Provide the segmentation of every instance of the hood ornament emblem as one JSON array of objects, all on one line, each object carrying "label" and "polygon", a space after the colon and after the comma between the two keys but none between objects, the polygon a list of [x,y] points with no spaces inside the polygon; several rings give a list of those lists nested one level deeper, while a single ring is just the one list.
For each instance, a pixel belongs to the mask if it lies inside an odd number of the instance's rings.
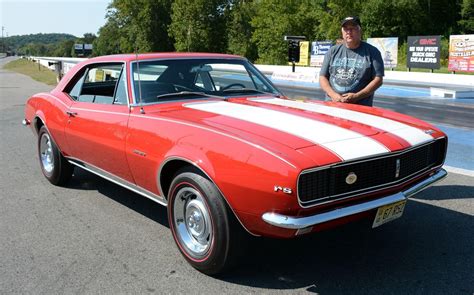
[{"label": "hood ornament emblem", "polygon": [[424,130],[424,133],[430,135],[434,133],[435,133],[435,131],[431,129],[426,129],[428,130]]},{"label": "hood ornament emblem", "polygon": [[357,175],[353,172],[351,172],[346,176],[345,181],[346,183],[350,185],[354,184],[357,180]]}]

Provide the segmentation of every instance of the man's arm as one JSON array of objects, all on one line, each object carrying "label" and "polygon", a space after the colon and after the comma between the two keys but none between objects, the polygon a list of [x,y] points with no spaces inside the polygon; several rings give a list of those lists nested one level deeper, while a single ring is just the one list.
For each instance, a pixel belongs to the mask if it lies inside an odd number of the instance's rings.
[{"label": "man's arm", "polygon": [[320,75],[319,80],[320,85],[321,87],[331,99],[332,101],[337,102],[342,100],[343,98],[343,96],[338,93],[334,91],[330,85],[329,81],[327,77],[323,75]]},{"label": "man's arm", "polygon": [[[342,100],[340,101],[345,102],[354,103],[371,95],[382,85],[383,81],[383,77],[379,76],[376,76],[368,85],[358,92],[356,93],[346,93],[342,95]],[[322,86],[321,80],[320,82],[321,86]]]}]

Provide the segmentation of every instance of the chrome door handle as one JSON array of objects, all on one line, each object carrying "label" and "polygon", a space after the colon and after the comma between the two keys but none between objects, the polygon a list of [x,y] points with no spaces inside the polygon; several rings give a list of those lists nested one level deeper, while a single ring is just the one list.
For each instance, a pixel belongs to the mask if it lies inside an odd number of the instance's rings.
[{"label": "chrome door handle", "polygon": [[66,114],[70,117],[75,117],[77,114],[77,112],[66,111]]}]

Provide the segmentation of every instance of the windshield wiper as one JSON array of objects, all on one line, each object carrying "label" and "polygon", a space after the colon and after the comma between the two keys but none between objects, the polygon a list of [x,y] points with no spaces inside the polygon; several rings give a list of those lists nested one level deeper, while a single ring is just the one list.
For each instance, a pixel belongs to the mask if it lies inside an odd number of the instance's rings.
[{"label": "windshield wiper", "polygon": [[226,89],[221,91],[224,93],[255,93],[266,94],[270,94],[272,93],[264,92],[259,90],[248,88],[239,88],[237,89]]},{"label": "windshield wiper", "polygon": [[179,92],[162,94],[155,97],[157,98],[157,99],[170,97],[185,96],[201,96],[213,98],[217,98],[218,97],[207,94],[203,92],[184,91],[183,91]]}]

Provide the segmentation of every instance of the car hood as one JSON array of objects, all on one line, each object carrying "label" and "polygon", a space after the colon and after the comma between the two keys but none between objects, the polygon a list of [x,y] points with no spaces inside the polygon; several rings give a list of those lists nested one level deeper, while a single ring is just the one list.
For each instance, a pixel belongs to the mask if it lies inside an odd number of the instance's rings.
[{"label": "car hood", "polygon": [[432,126],[414,118],[381,109],[344,104],[312,101],[301,101],[275,97],[256,97],[254,98],[191,102],[182,104],[179,112],[173,112],[174,116],[203,125],[240,136],[259,144],[262,138],[280,145],[284,145],[295,150],[306,151],[313,146],[317,146],[334,154],[342,160],[351,160],[385,153],[422,144],[433,140],[433,133],[438,132]]}]

